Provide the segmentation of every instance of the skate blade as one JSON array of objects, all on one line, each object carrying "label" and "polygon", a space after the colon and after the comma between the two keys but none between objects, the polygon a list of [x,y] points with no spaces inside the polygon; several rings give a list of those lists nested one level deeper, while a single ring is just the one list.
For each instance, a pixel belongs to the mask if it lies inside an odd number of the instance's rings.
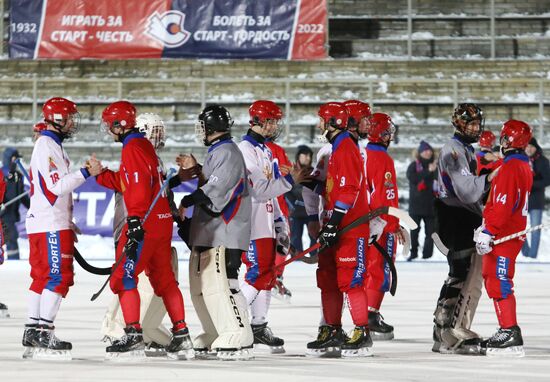
[{"label": "skate blade", "polygon": [[272,291],[271,296],[277,300],[278,300],[287,304],[290,304],[291,302],[291,296],[278,293],[279,292]]},{"label": "skate blade", "polygon": [[1,309],[0,312],[0,318],[10,318],[10,315],[8,310],[6,309]]},{"label": "skate blade", "polygon": [[[441,354],[445,354],[468,355],[480,355],[482,350],[479,345],[464,345],[456,347],[448,347],[442,344],[441,344],[438,352]],[[433,349],[432,349],[432,351],[438,351]],[[434,346],[435,349],[435,343]]]},{"label": "skate blade", "polygon": [[254,359],[254,354],[253,349],[249,348],[245,348],[237,350],[219,350],[217,353],[217,358],[223,361],[246,361]]},{"label": "skate blade", "polygon": [[145,356],[149,358],[164,357],[168,356],[167,355],[167,352],[164,350],[145,350]]},{"label": "skate blade", "polygon": [[485,350],[485,354],[487,357],[491,357],[516,358],[520,358],[525,357],[525,354],[523,346],[514,346],[500,349],[498,348],[488,348]]},{"label": "skate blade", "polygon": [[107,352],[105,357],[105,361],[114,362],[139,362],[143,361],[147,358],[143,349],[138,349],[125,352]]},{"label": "skate blade", "polygon": [[176,360],[187,360],[194,359],[195,357],[195,353],[194,349],[184,349],[177,352],[167,352],[167,356],[169,359]]},{"label": "skate blade", "polygon": [[371,330],[370,333],[370,335],[373,341],[388,341],[394,339],[394,332],[387,332],[389,333],[376,332]]},{"label": "skate blade", "polygon": [[259,348],[260,346],[264,346],[268,348],[271,354],[283,354],[286,352],[284,348],[284,346],[271,346],[263,344],[254,344],[254,348]]},{"label": "skate blade", "polygon": [[326,347],[328,348],[320,349],[306,349],[306,353],[305,351],[306,356],[312,357],[323,358],[341,358],[342,354],[341,349],[340,347]]},{"label": "skate blade", "polygon": [[32,358],[35,360],[61,361],[68,361],[72,360],[71,350],[55,350],[43,348],[35,348]]},{"label": "skate blade", "polygon": [[30,347],[25,347],[24,351],[22,355],[22,359],[32,359],[33,357],[34,351],[35,349],[36,348],[28,346]]},{"label": "skate blade", "polygon": [[216,360],[217,358],[217,353],[213,351],[210,351],[202,349],[194,349],[195,355],[195,359],[204,360]]},{"label": "skate blade", "polygon": [[371,357],[374,355],[371,348],[365,347],[361,347],[363,348],[355,349],[342,349],[342,357],[346,358],[361,357]]}]

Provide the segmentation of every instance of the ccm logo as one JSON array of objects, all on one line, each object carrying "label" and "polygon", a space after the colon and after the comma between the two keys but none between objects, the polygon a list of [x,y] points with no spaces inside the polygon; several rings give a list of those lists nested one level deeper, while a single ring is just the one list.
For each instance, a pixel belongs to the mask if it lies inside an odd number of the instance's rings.
[{"label": "ccm logo", "polygon": [[158,218],[161,219],[165,219],[170,218],[172,217],[171,213],[166,213],[162,214],[157,214]]}]

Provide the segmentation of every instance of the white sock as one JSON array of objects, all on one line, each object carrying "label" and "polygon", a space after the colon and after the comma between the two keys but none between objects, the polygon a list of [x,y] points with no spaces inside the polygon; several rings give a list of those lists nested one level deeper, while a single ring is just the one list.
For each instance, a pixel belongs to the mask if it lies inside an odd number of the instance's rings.
[{"label": "white sock", "polygon": [[56,293],[46,289],[44,289],[40,302],[40,324],[43,325],[53,326],[54,321],[58,312],[62,298],[62,296],[58,293]]},{"label": "white sock", "polygon": [[35,325],[39,324],[40,312],[40,307],[41,295],[33,291],[29,291],[28,298],[28,314],[26,324]]},{"label": "white sock", "polygon": [[322,326],[327,325],[325,319],[322,304],[320,307],[320,319],[319,326]]},{"label": "white sock", "polygon": [[254,300],[251,305],[251,311],[252,315],[251,324],[254,325],[259,325],[265,323],[267,320],[267,314],[269,309],[271,298],[271,291],[261,290],[258,294]]},{"label": "white sock", "polygon": [[240,289],[249,305],[255,300],[259,292],[258,290],[249,284],[247,282],[243,281],[240,286]]}]

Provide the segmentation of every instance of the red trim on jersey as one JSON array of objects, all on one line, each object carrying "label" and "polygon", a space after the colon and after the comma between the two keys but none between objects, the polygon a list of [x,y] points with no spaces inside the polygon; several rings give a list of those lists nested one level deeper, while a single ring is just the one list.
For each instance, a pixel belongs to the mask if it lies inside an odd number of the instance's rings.
[{"label": "red trim on jersey", "polygon": [[40,188],[41,188],[42,192],[50,204],[53,206],[57,200],[58,196],[54,194],[50,191],[48,189],[45,181],[42,175],[38,172]]}]

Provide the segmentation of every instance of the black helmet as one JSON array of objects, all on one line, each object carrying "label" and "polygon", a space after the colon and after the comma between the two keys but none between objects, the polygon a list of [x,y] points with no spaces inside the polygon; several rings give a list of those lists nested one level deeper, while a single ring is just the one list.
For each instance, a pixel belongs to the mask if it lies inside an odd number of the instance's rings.
[{"label": "black helmet", "polygon": [[207,138],[210,135],[216,132],[229,132],[234,122],[229,112],[225,107],[218,105],[210,105],[203,109],[203,110],[198,117],[199,123],[197,124],[196,133],[206,146],[208,145]]},{"label": "black helmet", "polygon": [[[457,132],[470,143],[473,143],[478,141],[484,129],[484,114],[481,108],[477,104],[471,103],[461,103],[454,110],[451,121]],[[479,129],[476,131],[472,131],[468,126],[469,123],[476,120],[479,120]]]}]

